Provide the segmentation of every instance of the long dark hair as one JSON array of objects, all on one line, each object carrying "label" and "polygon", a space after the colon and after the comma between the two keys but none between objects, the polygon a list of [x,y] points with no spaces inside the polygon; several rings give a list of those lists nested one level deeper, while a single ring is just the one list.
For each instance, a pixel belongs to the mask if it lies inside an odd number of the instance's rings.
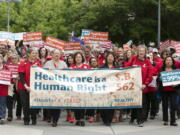
[{"label": "long dark hair", "polygon": [[173,63],[172,65],[172,69],[176,69],[175,61],[174,60],[171,56],[168,56],[164,59],[163,64],[161,70],[161,71],[165,71],[166,66],[166,62],[167,58],[171,58]]},{"label": "long dark hair", "polygon": [[96,57],[91,57],[89,61],[89,65],[91,66],[92,65],[92,61],[94,58],[97,62],[97,67],[99,67],[98,62]]},{"label": "long dark hair", "polygon": [[41,51],[43,48],[46,50],[45,57],[46,58],[48,54],[48,50],[44,47],[40,47],[42,48],[39,48],[38,52],[40,60],[42,58]]},{"label": "long dark hair", "polygon": [[69,57],[73,57],[72,58],[74,62],[74,55],[72,54],[70,54],[67,56],[66,63],[69,68],[70,64],[68,61]]},{"label": "long dark hair", "polygon": [[85,61],[84,55],[80,52],[76,52],[74,55],[74,64],[76,64],[76,60],[75,60],[77,55],[80,54],[82,58],[82,63],[86,62]]},{"label": "long dark hair", "polygon": [[109,55],[112,55],[114,57],[113,66],[115,66],[115,57],[113,53],[112,52],[108,52],[105,58],[105,62],[104,66],[107,67],[108,67],[108,63],[107,59]]},{"label": "long dark hair", "polygon": [[165,52],[167,56],[165,57],[169,56],[170,51],[169,53],[169,51],[165,49],[165,50],[162,51],[160,55],[161,59],[164,59],[163,56]]}]

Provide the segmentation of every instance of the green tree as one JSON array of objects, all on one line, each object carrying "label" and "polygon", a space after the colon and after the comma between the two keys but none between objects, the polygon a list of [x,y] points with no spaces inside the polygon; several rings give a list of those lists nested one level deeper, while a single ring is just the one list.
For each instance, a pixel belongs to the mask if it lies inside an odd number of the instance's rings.
[{"label": "green tree", "polygon": [[[44,35],[44,39],[47,36],[51,36],[65,40],[67,40],[69,35],[68,33],[75,30],[76,36],[79,36],[81,32],[81,29],[92,29],[97,31],[110,32],[110,40],[116,43],[122,44],[126,42],[130,39],[137,41],[141,41],[147,43],[150,41],[157,41],[157,20],[158,0],[23,0],[19,3],[10,3],[11,7],[11,19],[10,24],[12,32],[21,32],[42,31]],[[180,40],[180,36],[178,33],[180,29],[179,24],[180,24],[180,20],[178,19],[180,15],[180,1],[174,0],[162,0],[162,25],[161,36],[162,40],[171,39]],[[0,3],[0,31],[6,31],[7,17],[7,6],[6,2],[2,2],[4,3]]]}]

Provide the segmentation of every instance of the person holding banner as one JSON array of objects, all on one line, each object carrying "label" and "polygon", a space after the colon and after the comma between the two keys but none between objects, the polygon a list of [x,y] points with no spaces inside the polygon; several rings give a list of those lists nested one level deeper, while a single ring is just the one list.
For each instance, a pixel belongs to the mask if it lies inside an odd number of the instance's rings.
[{"label": "person holding banner", "polygon": [[[112,121],[114,113],[115,112],[114,109],[102,109],[100,113],[101,113],[101,115],[103,122],[106,126],[111,126]],[[104,67],[103,65],[101,68],[106,68],[111,69],[116,67],[115,64],[115,58],[113,53],[110,52],[106,55]]]},{"label": "person holding banner", "polygon": [[[93,109],[88,109],[87,111],[86,109],[86,114],[89,119],[88,121],[91,123],[95,121],[94,120],[95,110]],[[96,58],[95,57],[91,57],[89,63],[91,69],[97,69],[98,67],[98,62]],[[97,117],[95,118],[100,119],[98,118],[99,114],[99,110],[95,113],[98,113],[96,115]]]},{"label": "person holding banner", "polygon": [[156,83],[158,72],[159,66],[160,65],[153,60],[153,55],[151,52],[149,55],[150,62],[151,60],[152,68],[152,80],[150,84],[148,85],[146,93],[147,103],[147,110],[145,120],[149,119],[148,118],[149,112],[150,114],[150,119],[153,119],[151,120],[155,119],[156,114],[158,109],[157,110],[158,106],[157,105],[155,105],[159,103],[157,97],[156,99],[157,94],[156,96],[157,92],[157,81]]},{"label": "person holding banner", "polygon": [[138,109],[132,109],[131,113],[131,117],[130,124],[133,124],[135,119],[137,119],[137,122],[139,127],[143,127],[145,125],[143,124],[146,119],[147,111],[147,97],[148,85],[151,83],[152,79],[152,65],[149,59],[147,57],[146,59],[147,50],[145,46],[144,45],[140,45],[138,48],[137,52],[137,56],[135,56],[125,65],[128,66],[141,66],[142,72],[142,84],[143,82],[142,89],[142,94],[143,92],[142,99],[142,108]]},{"label": "person holding banner", "polygon": [[[72,65],[71,64],[70,69],[90,69],[89,65],[83,64],[85,61],[85,59],[82,53],[80,52],[78,52],[74,54],[74,65]],[[75,115],[75,117],[77,121],[76,120],[76,125],[79,126],[85,126],[84,115],[85,117],[85,109],[76,109],[75,111],[74,109]]]},{"label": "person holding banner", "polygon": [[[52,57],[53,55],[52,60],[46,62],[44,66],[44,68],[47,68],[52,70],[53,69],[66,69],[68,68],[66,63],[65,62],[60,60],[61,52],[60,50],[55,49],[54,51],[53,49],[52,55]],[[61,111],[60,109],[54,109],[50,110],[51,117],[53,122],[52,125],[54,127],[58,126],[57,125],[57,123],[59,119]]]},{"label": "person holding banner", "polygon": [[8,113],[8,117],[7,119],[8,121],[12,121],[13,115],[13,107],[14,99],[14,95],[16,91],[16,87],[15,87],[17,82],[18,72],[18,63],[19,59],[17,54],[15,53],[14,53],[10,55],[10,60],[6,65],[7,69],[12,72],[12,81],[11,81],[12,83],[13,84],[9,85],[8,90],[7,105]]},{"label": "person holding banner", "polygon": [[[8,85],[0,84],[0,124],[4,124],[5,120],[6,112],[6,99],[8,95]],[[0,53],[0,70],[6,69],[5,68],[3,64],[3,57]]]},{"label": "person holding banner", "polygon": [[[75,119],[74,118],[74,112],[72,110],[68,109],[67,111],[67,115],[66,120],[67,121],[71,123],[74,123]],[[66,62],[67,66],[69,67],[74,64],[74,55],[73,54],[69,54],[67,57]]]},{"label": "person holding banner", "polygon": [[[41,64],[43,67],[46,62],[47,62],[48,50],[46,48],[42,47],[40,49],[39,47],[38,53],[39,59],[41,63]],[[50,117],[50,110],[48,109],[43,109],[43,121],[47,121],[49,124],[51,122]]]},{"label": "person holding banner", "polygon": [[[163,116],[164,125],[167,126],[168,124],[168,114],[169,102],[170,104],[170,125],[173,126],[178,126],[178,123],[177,125],[175,117],[176,103],[176,95],[177,97],[176,90],[176,85],[164,86],[163,87],[162,81],[160,73],[158,77],[157,81],[158,79],[159,89],[160,89],[162,98]],[[162,67],[160,71],[161,72],[166,72],[176,70],[175,62],[173,58],[170,56],[168,56],[164,59]]]},{"label": "person holding banner", "polygon": [[19,67],[18,71],[19,69],[19,74],[20,80],[23,85],[23,87],[20,91],[20,96],[22,104],[24,117],[24,125],[29,125],[30,119],[30,115],[32,120],[32,125],[36,125],[37,121],[36,120],[37,110],[35,109],[30,109],[29,98],[29,94],[31,90],[30,87],[30,70],[31,66],[40,66],[40,64],[36,57],[37,55],[36,56],[36,51],[34,49],[30,48],[27,51],[27,60],[23,62],[20,63]]}]

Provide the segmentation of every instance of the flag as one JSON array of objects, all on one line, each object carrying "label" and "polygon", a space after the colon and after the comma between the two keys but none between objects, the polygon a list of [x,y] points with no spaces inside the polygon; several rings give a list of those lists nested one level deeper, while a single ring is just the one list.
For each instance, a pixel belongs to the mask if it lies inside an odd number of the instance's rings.
[{"label": "flag", "polygon": [[71,39],[73,41],[80,41],[81,45],[84,45],[84,41],[83,41],[78,38],[74,36],[72,36]]},{"label": "flag", "polygon": [[108,49],[112,48],[112,42],[110,41],[106,41],[108,42],[100,42],[99,46],[102,48]]}]

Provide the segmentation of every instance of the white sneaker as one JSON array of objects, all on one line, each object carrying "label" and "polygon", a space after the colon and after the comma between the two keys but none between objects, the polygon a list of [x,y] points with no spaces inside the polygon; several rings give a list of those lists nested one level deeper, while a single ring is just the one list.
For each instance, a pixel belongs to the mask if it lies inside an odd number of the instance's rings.
[{"label": "white sneaker", "polygon": [[126,115],[124,113],[122,116],[123,121],[124,120],[126,119]]},{"label": "white sneaker", "polygon": [[126,119],[130,119],[132,117],[128,114],[126,114]]},{"label": "white sneaker", "polygon": [[5,124],[5,119],[1,119],[0,122],[1,125]]},{"label": "white sneaker", "polygon": [[144,125],[144,123],[140,122],[139,124],[138,122],[138,127],[143,127]]}]

